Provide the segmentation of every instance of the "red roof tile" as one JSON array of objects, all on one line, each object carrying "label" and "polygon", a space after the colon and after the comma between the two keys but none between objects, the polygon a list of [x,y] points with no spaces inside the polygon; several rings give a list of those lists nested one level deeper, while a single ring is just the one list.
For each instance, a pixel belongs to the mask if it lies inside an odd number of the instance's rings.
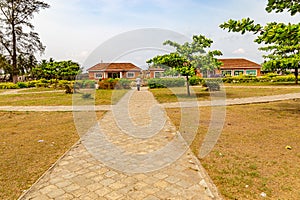
[{"label": "red roof tile", "polygon": [[234,58],[232,59],[218,59],[218,61],[220,61],[224,64],[219,67],[222,69],[243,69],[247,68],[260,69],[261,67],[262,66],[256,63],[245,59],[239,58]]},{"label": "red roof tile", "polygon": [[107,71],[112,72],[129,71],[141,71],[141,68],[140,68],[136,66],[131,63],[100,63],[88,69],[87,71]]}]

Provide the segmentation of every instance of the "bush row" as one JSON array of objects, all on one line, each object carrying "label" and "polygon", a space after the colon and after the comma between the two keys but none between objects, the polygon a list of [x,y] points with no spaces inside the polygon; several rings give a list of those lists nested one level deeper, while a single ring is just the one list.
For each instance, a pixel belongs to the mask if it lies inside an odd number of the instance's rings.
[{"label": "bush row", "polygon": [[115,79],[109,78],[107,79],[102,79],[102,80],[98,82],[98,88],[101,89],[130,89],[131,87],[131,81],[127,79],[117,79],[119,78]]},{"label": "bush row", "polygon": [[158,88],[175,87],[181,87],[185,85],[185,80],[182,78],[156,78],[152,79],[149,79],[148,82],[148,87],[152,89],[153,88]]},{"label": "bush row", "polygon": [[35,80],[27,82],[17,82],[16,84],[8,82],[9,83],[0,83],[0,89],[16,89],[23,88],[42,87],[51,88],[51,87],[60,89],[64,89],[66,86],[67,85],[71,85],[75,84],[76,88],[95,88],[95,82],[91,80],[81,80],[74,82],[75,81],[60,80],[50,79],[52,80],[41,79],[39,80]]},{"label": "bush row", "polygon": [[248,75],[237,76],[231,77],[225,77],[220,79],[214,78],[205,79],[200,77],[195,76],[190,78],[189,81],[190,85],[200,85],[205,83],[207,79],[208,80],[222,80],[223,83],[245,83],[264,82],[295,82],[295,77],[294,75],[290,75],[282,76],[271,74],[273,75],[268,75],[259,77]]}]

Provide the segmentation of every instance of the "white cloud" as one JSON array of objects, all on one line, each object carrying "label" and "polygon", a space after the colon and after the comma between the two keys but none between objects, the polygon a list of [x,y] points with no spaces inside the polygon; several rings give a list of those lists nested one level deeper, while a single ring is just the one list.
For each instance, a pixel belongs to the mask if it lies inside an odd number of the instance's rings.
[{"label": "white cloud", "polygon": [[234,54],[244,54],[247,52],[242,48],[240,48],[232,52]]}]

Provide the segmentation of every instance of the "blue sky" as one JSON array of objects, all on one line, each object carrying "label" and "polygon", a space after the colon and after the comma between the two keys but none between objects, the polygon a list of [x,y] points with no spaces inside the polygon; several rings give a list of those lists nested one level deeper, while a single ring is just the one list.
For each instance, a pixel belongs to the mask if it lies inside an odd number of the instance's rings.
[{"label": "blue sky", "polygon": [[[188,0],[184,1],[168,0],[56,0],[47,0],[51,7],[46,10],[42,10],[34,19],[35,30],[40,34],[41,39],[46,47],[46,51],[40,58],[47,59],[51,57],[57,60],[64,60],[71,59],[78,62],[83,65],[92,65],[93,63],[86,63],[86,60],[97,47],[114,37],[133,30],[149,28],[153,28],[166,29],[181,34],[189,38],[193,35],[203,34],[210,38],[214,41],[212,48],[222,50],[224,58],[235,57],[244,57],[259,63],[263,61],[261,52],[257,50],[258,46],[253,42],[254,38],[251,34],[241,35],[237,33],[227,33],[227,31],[221,30],[218,26],[229,19],[240,19],[245,17],[249,17],[260,23],[264,24],[269,21],[277,21],[298,23],[300,20],[299,15],[292,17],[286,13],[276,14],[269,14],[264,11],[266,1],[262,0]],[[136,55],[127,56],[113,61],[122,61],[133,62],[140,66],[145,64],[145,60],[152,57],[156,52],[143,51],[145,52],[139,52],[139,59],[135,59]],[[106,56],[99,55],[99,60],[106,62],[110,62],[113,60],[106,60]],[[117,44],[114,43],[108,48],[119,48]],[[109,52],[110,49],[106,49],[105,52]],[[149,37],[145,40],[152,40]],[[135,42],[133,37],[131,42]],[[160,37],[155,35],[152,37]],[[120,45],[124,45],[121,41]]]}]

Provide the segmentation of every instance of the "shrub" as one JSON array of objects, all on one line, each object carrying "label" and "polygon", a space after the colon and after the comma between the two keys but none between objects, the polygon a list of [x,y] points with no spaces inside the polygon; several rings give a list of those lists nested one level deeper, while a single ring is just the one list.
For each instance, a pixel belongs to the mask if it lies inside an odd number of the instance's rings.
[{"label": "shrub", "polygon": [[0,89],[18,89],[18,85],[13,83],[0,83]]},{"label": "shrub", "polygon": [[278,76],[280,76],[276,73],[268,73],[264,76],[271,78]]},{"label": "shrub", "polygon": [[189,79],[189,84],[192,85],[199,85],[203,82],[203,78],[201,78],[197,76],[194,76]]},{"label": "shrub", "polygon": [[91,80],[84,80],[82,83],[82,87],[85,88],[95,88],[95,81]]},{"label": "shrub", "polygon": [[109,78],[107,79],[103,79],[98,83],[99,87],[97,88],[102,89],[130,89],[131,85],[131,81],[127,79],[115,79]]},{"label": "shrub", "polygon": [[99,84],[99,89],[114,89],[116,84],[117,84],[118,80],[116,79],[109,78],[107,79],[102,79],[100,82],[99,80],[98,86]]},{"label": "shrub", "polygon": [[207,87],[207,90],[212,91],[220,91],[220,82],[222,82],[222,80],[218,79],[206,79],[204,85],[203,83],[203,87]]},{"label": "shrub", "polygon": [[27,84],[29,88],[34,87],[36,87],[36,84],[39,82],[36,80],[32,80],[34,81],[29,81]]},{"label": "shrub", "polygon": [[277,76],[272,78],[271,81],[274,82],[294,82],[295,80],[295,76],[293,75],[288,75],[286,76]]},{"label": "shrub", "polygon": [[124,78],[120,79],[119,80],[117,86],[116,84],[117,89],[130,89],[131,87],[131,81],[127,79],[122,79]]},{"label": "shrub", "polygon": [[19,88],[28,88],[28,83],[22,82],[17,82],[18,89]]},{"label": "shrub", "polygon": [[58,83],[54,82],[55,86],[56,87],[61,88],[65,88],[67,84],[68,85],[71,85],[73,83],[71,81],[63,80],[59,80]]},{"label": "shrub", "polygon": [[152,79],[149,79],[148,82],[148,87],[152,89],[153,88],[158,88],[175,87],[181,87],[185,85],[185,80],[182,78],[156,78]]}]

